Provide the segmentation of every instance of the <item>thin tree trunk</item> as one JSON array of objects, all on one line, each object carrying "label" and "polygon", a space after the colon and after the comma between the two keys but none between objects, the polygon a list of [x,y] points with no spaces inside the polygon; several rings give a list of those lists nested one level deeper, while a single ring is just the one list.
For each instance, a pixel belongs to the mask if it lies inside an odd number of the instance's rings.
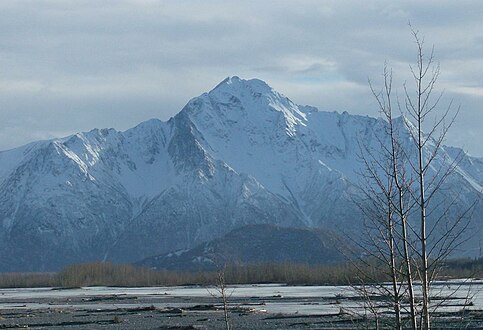
[{"label": "thin tree trunk", "polygon": [[228,305],[226,295],[225,288],[223,287],[222,295],[224,312],[224,317],[225,325],[227,330],[230,330],[231,328],[229,321],[228,312]]},{"label": "thin tree trunk", "polygon": [[396,154],[396,138],[392,121],[392,115],[390,112],[390,127],[392,160],[394,179],[398,194],[398,211],[401,223],[401,237],[403,245],[403,256],[406,273],[406,279],[408,287],[410,314],[412,329],[417,330],[417,323],[414,294],[414,290],[411,267],[411,257],[409,251],[408,241],[407,218],[405,213],[404,194],[404,187],[399,178],[400,173],[398,169],[398,158]]},{"label": "thin tree trunk", "polygon": [[[371,84],[371,89],[387,122],[389,130],[390,145],[385,156],[389,166],[388,170],[386,173],[389,183],[386,192],[388,215],[389,253],[390,251],[390,269],[392,280],[393,298],[396,326],[397,329],[402,329],[401,308],[401,296],[399,291],[398,270],[396,266],[396,245],[394,213],[399,217],[402,225],[402,232],[398,238],[402,239],[405,250],[403,261],[407,269],[409,269],[408,284],[408,288],[410,296],[411,321],[415,320],[413,286],[411,275],[411,269],[408,249],[405,211],[403,199],[406,183],[403,176],[400,178],[399,166],[401,161],[399,152],[400,150],[397,137],[393,125],[393,120],[391,96],[392,88],[392,72],[388,72],[386,65],[384,68],[384,85],[383,90],[379,93],[375,92]],[[394,190],[393,183],[397,194],[397,200],[395,200]]]},{"label": "thin tree trunk", "polygon": [[226,291],[225,272],[225,268],[223,268],[218,274],[218,278],[220,289],[221,296],[223,304],[224,317],[225,325],[227,330],[230,330],[231,328],[229,321],[228,310],[228,304]]},{"label": "thin tree trunk", "polygon": [[[389,193],[387,197],[388,217],[388,233],[390,260],[390,270],[392,282],[393,290],[393,309],[394,307],[396,325],[395,329],[402,329],[401,319],[400,304],[400,297],[398,287],[398,272],[396,266],[396,260],[394,230],[393,208],[392,201],[393,198],[391,190],[391,185],[389,185]],[[390,177],[389,180],[393,180]]]},{"label": "thin tree trunk", "polygon": [[[420,198],[421,220],[421,229],[420,236],[421,245],[422,281],[423,307],[422,313],[423,315],[424,329],[430,330],[429,299],[429,294],[428,271],[427,243],[426,224],[426,208],[425,201],[424,184],[423,161],[422,148],[420,148],[419,153],[419,168]],[[421,130],[419,130],[419,135],[421,138]]]},{"label": "thin tree trunk", "polygon": [[424,76],[423,67],[423,55],[420,44],[419,49],[419,61],[418,65],[419,73],[417,81],[418,89],[417,111],[418,147],[418,174],[420,194],[420,199],[419,203],[420,211],[420,223],[421,227],[420,231],[421,253],[421,267],[423,304],[422,309],[423,325],[423,329],[430,330],[429,299],[428,267],[427,247],[426,218],[426,207],[424,171],[423,149],[422,124],[423,118],[422,97],[423,93],[422,88],[422,81]]},{"label": "thin tree trunk", "polygon": [[395,313],[396,325],[395,329],[402,329],[401,319],[400,304],[400,300],[398,288],[398,281],[397,277],[398,273],[396,269],[396,262],[394,240],[394,226],[391,212],[389,212],[389,241],[391,269],[392,284],[393,288],[394,296],[393,300]]},{"label": "thin tree trunk", "polygon": [[414,295],[414,290],[411,267],[411,259],[409,253],[408,243],[407,226],[407,220],[404,216],[401,223],[402,229],[402,233],[404,256],[404,260],[406,272],[406,278],[408,286],[409,302],[410,310],[411,326],[413,330],[417,330],[417,320]]},{"label": "thin tree trunk", "polygon": [[[392,72],[388,73],[386,66],[384,69],[384,90],[386,94],[387,102],[387,107],[382,106],[382,110],[388,122],[389,128],[390,144],[391,142],[390,153],[392,170],[392,175],[398,196],[397,204],[395,207],[401,222],[401,238],[403,246],[403,260],[406,272],[405,273],[408,287],[411,325],[413,330],[417,330],[417,322],[415,305],[413,281],[411,267],[411,259],[408,244],[407,217],[405,213],[404,192],[407,183],[405,181],[404,176],[401,176],[401,171],[399,167],[401,165],[400,152],[400,147],[398,143],[398,138],[394,129],[391,97],[392,87]],[[396,317],[399,315],[399,323],[397,319],[396,321],[402,328],[402,324],[400,316],[400,301],[399,303],[399,313],[396,313]],[[393,247],[391,247],[391,251],[395,251]]]}]

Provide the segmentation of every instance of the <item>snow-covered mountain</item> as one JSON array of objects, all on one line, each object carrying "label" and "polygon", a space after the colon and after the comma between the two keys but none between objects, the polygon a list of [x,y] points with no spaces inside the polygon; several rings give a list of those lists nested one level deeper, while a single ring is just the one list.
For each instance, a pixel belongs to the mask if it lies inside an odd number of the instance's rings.
[{"label": "snow-covered mountain", "polygon": [[[55,140],[35,142],[16,149],[0,152],[0,270],[52,270],[69,263],[104,259],[128,262],[171,251],[191,248],[198,244],[221,236],[234,228],[250,224],[270,224],[297,227],[313,227],[356,230],[361,226],[360,213],[353,202],[360,167],[358,140],[375,147],[384,133],[385,123],[382,119],[319,111],[312,107],[297,105],[259,80],[243,80],[237,77],[226,78],[211,91],[193,99],[175,116],[166,122],[152,119],[122,133],[113,129],[98,129]],[[461,207],[465,207],[482,196],[483,176],[483,159],[465,155],[451,181],[463,198]],[[477,234],[468,244],[476,250],[481,239],[482,206],[479,202],[472,215]],[[447,147],[440,162],[451,162],[459,150]]]}]

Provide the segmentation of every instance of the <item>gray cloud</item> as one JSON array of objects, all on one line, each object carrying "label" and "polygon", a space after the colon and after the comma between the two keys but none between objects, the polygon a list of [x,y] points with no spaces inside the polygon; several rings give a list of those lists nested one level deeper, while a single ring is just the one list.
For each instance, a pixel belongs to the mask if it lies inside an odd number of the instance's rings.
[{"label": "gray cloud", "polygon": [[483,33],[480,23],[483,11],[480,1],[396,1],[297,1],[158,1],[154,0],[122,1],[0,1],[0,149],[10,148],[37,139],[60,136],[95,127],[112,127],[126,129],[152,117],[166,119],[178,112],[189,99],[210,89],[226,76],[256,77],[264,80],[298,103],[314,105],[322,109],[377,115],[367,84],[369,76],[377,83],[385,60],[394,70],[397,84],[409,79],[408,65],[415,60],[414,44],[408,26],[408,20],[426,36],[428,48],[434,43],[442,71],[439,86],[447,91],[447,96],[462,104],[462,110],[448,142],[464,147],[475,155],[482,156],[483,90],[481,75],[483,64]]}]

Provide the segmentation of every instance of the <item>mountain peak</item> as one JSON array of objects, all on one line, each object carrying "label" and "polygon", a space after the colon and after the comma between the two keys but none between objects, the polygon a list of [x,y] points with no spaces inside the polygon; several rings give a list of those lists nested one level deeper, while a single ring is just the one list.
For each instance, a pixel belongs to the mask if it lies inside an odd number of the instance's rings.
[{"label": "mountain peak", "polygon": [[259,79],[248,79],[250,80],[242,79],[237,76],[232,76],[226,78],[215,87],[210,93],[217,92],[215,91],[229,92],[238,91],[246,89],[253,91],[251,92],[266,93],[273,92],[273,89],[265,82]]},{"label": "mountain peak", "polygon": [[229,135],[233,133],[225,128],[236,123],[240,127],[251,132],[264,132],[269,129],[268,125],[275,125],[285,131],[290,136],[294,136],[299,124],[305,127],[306,115],[291,100],[276,91],[262,80],[256,79],[245,80],[233,75],[225,79],[209,92],[191,100],[183,110],[195,124],[197,128],[205,132],[215,130],[217,135]]},{"label": "mountain peak", "polygon": [[276,111],[281,112],[291,117],[295,116],[292,121],[305,120],[305,115],[299,109],[297,105],[293,103],[290,99],[275,90],[265,82],[259,79],[251,79],[247,80],[239,78],[238,76],[232,76],[225,79],[206,95],[211,99],[225,103],[238,103],[243,104],[244,108],[254,110],[258,112],[269,108]]}]

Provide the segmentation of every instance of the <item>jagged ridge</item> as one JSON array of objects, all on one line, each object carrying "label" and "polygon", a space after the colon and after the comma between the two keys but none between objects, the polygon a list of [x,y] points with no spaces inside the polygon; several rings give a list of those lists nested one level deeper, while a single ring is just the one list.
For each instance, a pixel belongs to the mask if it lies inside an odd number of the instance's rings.
[{"label": "jagged ridge", "polygon": [[[312,107],[298,106],[260,80],[246,80],[231,76],[211,91],[193,99],[175,116],[166,122],[152,119],[124,132],[108,129],[94,130],[60,139],[38,142],[0,153],[0,270],[48,270],[57,269],[68,263],[94,260],[135,261],[153,255],[180,249],[186,249],[220,236],[243,225],[260,223],[301,227],[337,228],[357,230],[361,224],[359,211],[351,201],[361,164],[358,160],[358,140],[375,147],[384,134],[385,124],[381,119],[320,111]],[[461,195],[463,204],[468,205],[476,198],[481,198],[483,181],[483,163],[481,159],[465,155],[451,181]],[[440,162],[451,162],[455,157],[456,149],[446,147]],[[482,229],[476,215],[483,213],[478,204],[473,221],[477,231]]]}]

